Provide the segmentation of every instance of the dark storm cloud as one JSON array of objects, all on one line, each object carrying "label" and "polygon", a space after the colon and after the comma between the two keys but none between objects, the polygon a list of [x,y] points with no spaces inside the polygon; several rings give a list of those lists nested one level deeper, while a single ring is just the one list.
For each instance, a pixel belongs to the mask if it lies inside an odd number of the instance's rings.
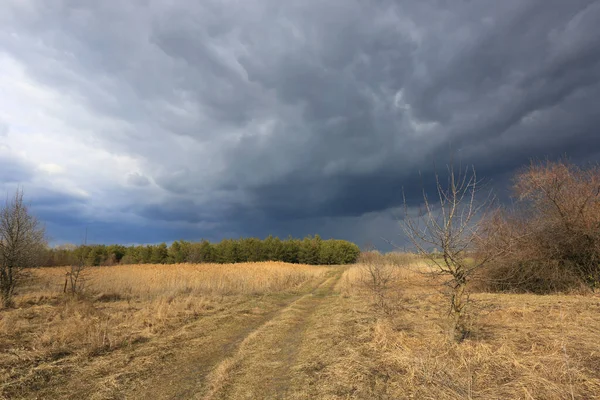
[{"label": "dark storm cloud", "polygon": [[[121,243],[127,245],[137,244],[158,243],[164,242],[169,243],[175,240],[185,239],[190,240],[199,240],[203,238],[202,234],[198,234],[197,230],[189,227],[184,228],[146,223],[120,222],[115,230],[115,223],[111,221],[105,222],[96,222],[71,226],[58,222],[51,222],[47,224],[47,230],[50,234],[50,242],[54,244],[73,243],[77,244],[84,243],[87,234],[87,244],[108,244]],[[220,236],[205,236],[210,240],[218,240]]]},{"label": "dark storm cloud", "polygon": [[344,0],[283,2],[272,0],[255,0],[233,5],[220,1],[173,3],[163,2],[33,2],[30,7],[15,3],[0,14],[0,49],[23,63],[31,76],[82,101],[93,114],[122,122],[119,129],[94,131],[94,135],[108,150],[145,160],[145,170],[126,177],[129,186],[151,188],[151,181],[170,194],[135,206],[123,204],[123,208],[144,219],[176,223],[217,223],[246,234],[288,229],[293,234],[323,227],[349,238],[361,237],[360,224],[368,225],[402,202],[403,187],[411,204],[417,204],[421,180],[430,178],[435,165],[442,168],[452,154],[464,164],[474,163],[483,177],[505,183],[507,174],[533,157],[557,157],[566,153],[576,160],[598,160],[600,145],[598,102],[600,97],[600,1],[589,0],[431,1],[383,1],[357,2]]},{"label": "dark storm cloud", "polygon": [[150,220],[154,220],[172,222],[185,222],[196,223],[213,219],[201,212],[201,207],[190,200],[172,200],[164,204],[155,204],[145,205],[133,211],[138,215]]},{"label": "dark storm cloud", "polygon": [[[600,3],[588,2],[532,2],[512,3],[504,9],[485,14],[468,8],[457,9],[449,24],[449,34],[424,40],[404,62],[398,57],[397,64],[382,62],[370,66],[371,71],[383,71],[365,85],[375,92],[383,86],[380,101],[389,92],[400,92],[418,127],[405,126],[406,115],[402,116],[393,107],[377,109],[377,101],[365,102],[356,112],[340,113],[348,118],[360,117],[355,125],[342,127],[342,134],[328,143],[336,128],[315,126],[322,154],[317,150],[306,155],[321,168],[331,162],[343,162],[345,157],[350,158],[355,166],[372,154],[379,154],[384,162],[376,170],[351,172],[351,165],[330,176],[322,174],[311,182],[291,175],[288,180],[257,188],[253,193],[260,198],[257,202],[278,211],[283,208],[290,217],[312,211],[312,216],[353,215],[384,209],[399,203],[400,185],[413,192],[421,182],[410,177],[420,170],[430,174],[434,163],[443,164],[453,152],[464,163],[472,162],[479,166],[481,174],[492,178],[511,170],[533,157],[555,157],[565,153],[576,156],[595,155],[600,151],[600,135],[596,132],[600,116],[594,110],[600,95],[600,30],[594,22],[600,18]],[[325,107],[323,101],[312,101],[310,95],[299,90],[299,96],[310,99],[307,104],[318,107],[321,114],[312,113],[311,123],[315,124],[321,115],[338,116],[336,107]],[[325,99],[330,93],[331,82],[341,81],[332,76],[327,85],[320,85],[320,75],[315,73],[312,88],[324,88]],[[290,193],[295,186],[308,192],[291,199],[280,194]],[[372,140],[373,148],[364,142],[352,147],[351,141],[356,137]],[[411,52],[401,42],[391,50],[396,54]],[[418,124],[433,124],[433,129],[419,135]],[[293,85],[295,74],[283,85],[275,86],[285,93],[286,87]],[[339,105],[348,99],[343,90],[336,90]],[[464,31],[453,36],[451,28]],[[296,86],[300,88],[308,87],[301,80]],[[421,159],[417,160],[409,154],[419,154]],[[402,144],[389,152],[398,141]],[[312,188],[318,193],[311,198]],[[344,70],[340,64],[335,71]],[[359,82],[355,74],[352,82]],[[387,70],[394,71],[386,77]],[[362,94],[358,89],[353,94]]]},{"label": "dark storm cloud", "polygon": [[60,206],[71,207],[71,206],[84,205],[86,204],[86,200],[79,197],[74,196],[58,192],[51,190],[44,190],[35,194],[37,195],[30,202],[33,207],[38,207],[55,208]]},{"label": "dark storm cloud", "polygon": [[90,221],[90,217],[86,213],[86,200],[75,196],[50,190],[44,190],[38,191],[33,197],[29,190],[24,190],[26,198],[31,198],[30,203],[31,208],[36,217],[45,223],[52,223],[67,226],[81,226]]}]

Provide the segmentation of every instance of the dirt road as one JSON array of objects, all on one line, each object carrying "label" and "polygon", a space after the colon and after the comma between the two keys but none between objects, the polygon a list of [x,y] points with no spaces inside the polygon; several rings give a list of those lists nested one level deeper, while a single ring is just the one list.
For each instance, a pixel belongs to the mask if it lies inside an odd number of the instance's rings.
[{"label": "dirt road", "polygon": [[200,320],[195,326],[188,326],[185,334],[173,340],[180,340],[180,346],[164,359],[160,368],[154,368],[142,379],[135,379],[128,393],[121,393],[125,398],[158,399],[283,399],[296,397],[294,387],[300,380],[302,372],[298,356],[306,342],[307,333],[314,327],[316,312],[328,307],[337,294],[334,289],[345,268],[333,268],[314,289],[304,294],[284,297],[267,308],[247,309],[241,318],[228,316],[214,323],[209,327]]}]

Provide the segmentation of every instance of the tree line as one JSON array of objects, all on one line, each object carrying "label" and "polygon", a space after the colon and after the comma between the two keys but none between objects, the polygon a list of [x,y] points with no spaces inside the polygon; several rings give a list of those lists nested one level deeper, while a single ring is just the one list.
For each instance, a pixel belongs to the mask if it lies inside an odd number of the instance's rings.
[{"label": "tree line", "polygon": [[62,266],[80,263],[91,266],[126,264],[155,264],[196,263],[231,263],[273,261],[318,265],[335,265],[356,263],[361,251],[358,246],[348,241],[331,239],[323,240],[319,235],[309,236],[302,239],[289,238],[282,240],[277,237],[269,236],[263,240],[255,238],[225,239],[218,243],[212,243],[206,240],[198,242],[175,241],[170,245],[165,244],[125,246],[121,245],[65,245],[55,248],[47,249],[42,266]]}]

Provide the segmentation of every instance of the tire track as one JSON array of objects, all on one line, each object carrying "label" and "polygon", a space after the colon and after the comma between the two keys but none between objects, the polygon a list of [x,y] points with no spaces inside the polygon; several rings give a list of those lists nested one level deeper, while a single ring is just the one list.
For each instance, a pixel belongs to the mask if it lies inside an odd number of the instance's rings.
[{"label": "tire track", "polygon": [[144,383],[140,382],[125,398],[179,399],[196,398],[211,389],[212,381],[207,377],[228,360],[235,359],[237,354],[261,332],[268,328],[273,322],[308,297],[317,295],[326,287],[333,287],[334,279],[339,279],[335,270],[336,275],[327,274],[323,281],[308,293],[303,295],[288,296],[274,304],[270,304],[273,309],[262,315],[250,315],[219,317],[214,323],[212,329],[206,331],[200,322],[188,328],[186,335],[189,339],[181,341],[180,350],[169,358],[159,370],[154,369],[151,376],[147,376]]},{"label": "tire track", "polygon": [[293,376],[295,364],[307,325],[307,321],[317,308],[333,294],[333,289],[343,273],[344,268],[338,268],[333,271],[333,275],[312,291],[296,300],[280,311],[271,319],[248,335],[240,344],[235,354],[221,362],[208,377],[208,393],[198,393],[195,398],[210,400],[234,398],[239,399],[267,399],[271,398],[278,399],[285,398]]}]

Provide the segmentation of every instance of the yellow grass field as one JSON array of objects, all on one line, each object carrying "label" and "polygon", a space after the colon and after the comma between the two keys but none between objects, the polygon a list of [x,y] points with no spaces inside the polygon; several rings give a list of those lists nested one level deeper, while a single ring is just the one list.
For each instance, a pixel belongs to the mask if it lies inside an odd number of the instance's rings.
[{"label": "yellow grass field", "polygon": [[[356,398],[474,399],[600,399],[600,296],[553,295],[549,296],[476,293],[472,295],[472,337],[461,344],[448,340],[447,302],[430,280],[417,272],[428,269],[426,263],[414,263],[411,268],[401,268],[394,286],[390,289],[389,302],[393,313],[366,318],[354,335],[354,343],[334,356],[339,367],[331,366],[332,380],[340,390],[358,379],[370,379],[370,386],[358,387]],[[364,266],[355,266],[346,271],[338,288],[347,298],[348,307],[360,310],[361,300],[370,296],[360,283],[364,273]],[[368,315],[366,311],[359,311],[356,315]]]},{"label": "yellow grass field", "polygon": [[429,267],[415,258],[398,256],[383,263],[392,276],[389,286],[376,295],[370,288],[368,263],[351,266],[311,266],[280,263],[143,265],[89,268],[85,273],[86,285],[82,296],[63,295],[66,268],[38,269],[16,295],[16,308],[0,311],[0,398],[187,399],[600,399],[600,296],[564,295],[543,296],[477,293],[472,296],[472,335],[460,345],[449,339],[446,317],[446,302],[436,283],[419,273]]},{"label": "yellow grass field", "polygon": [[0,352],[4,355],[0,360],[0,397],[24,396],[48,379],[55,379],[51,375],[72,368],[84,359],[97,356],[104,357],[112,351],[132,346],[169,333],[198,319],[217,314],[227,315],[230,310],[240,308],[240,304],[249,307],[258,304],[257,310],[249,308],[243,312],[262,312],[258,298],[263,295],[293,294],[302,291],[324,275],[327,268],[272,262],[229,265],[211,264],[149,265],[127,265],[111,267],[96,267],[87,269],[82,276],[85,282],[84,295],[75,297],[62,294],[67,268],[47,268],[35,270],[29,283],[18,292],[16,309],[0,311]]}]

